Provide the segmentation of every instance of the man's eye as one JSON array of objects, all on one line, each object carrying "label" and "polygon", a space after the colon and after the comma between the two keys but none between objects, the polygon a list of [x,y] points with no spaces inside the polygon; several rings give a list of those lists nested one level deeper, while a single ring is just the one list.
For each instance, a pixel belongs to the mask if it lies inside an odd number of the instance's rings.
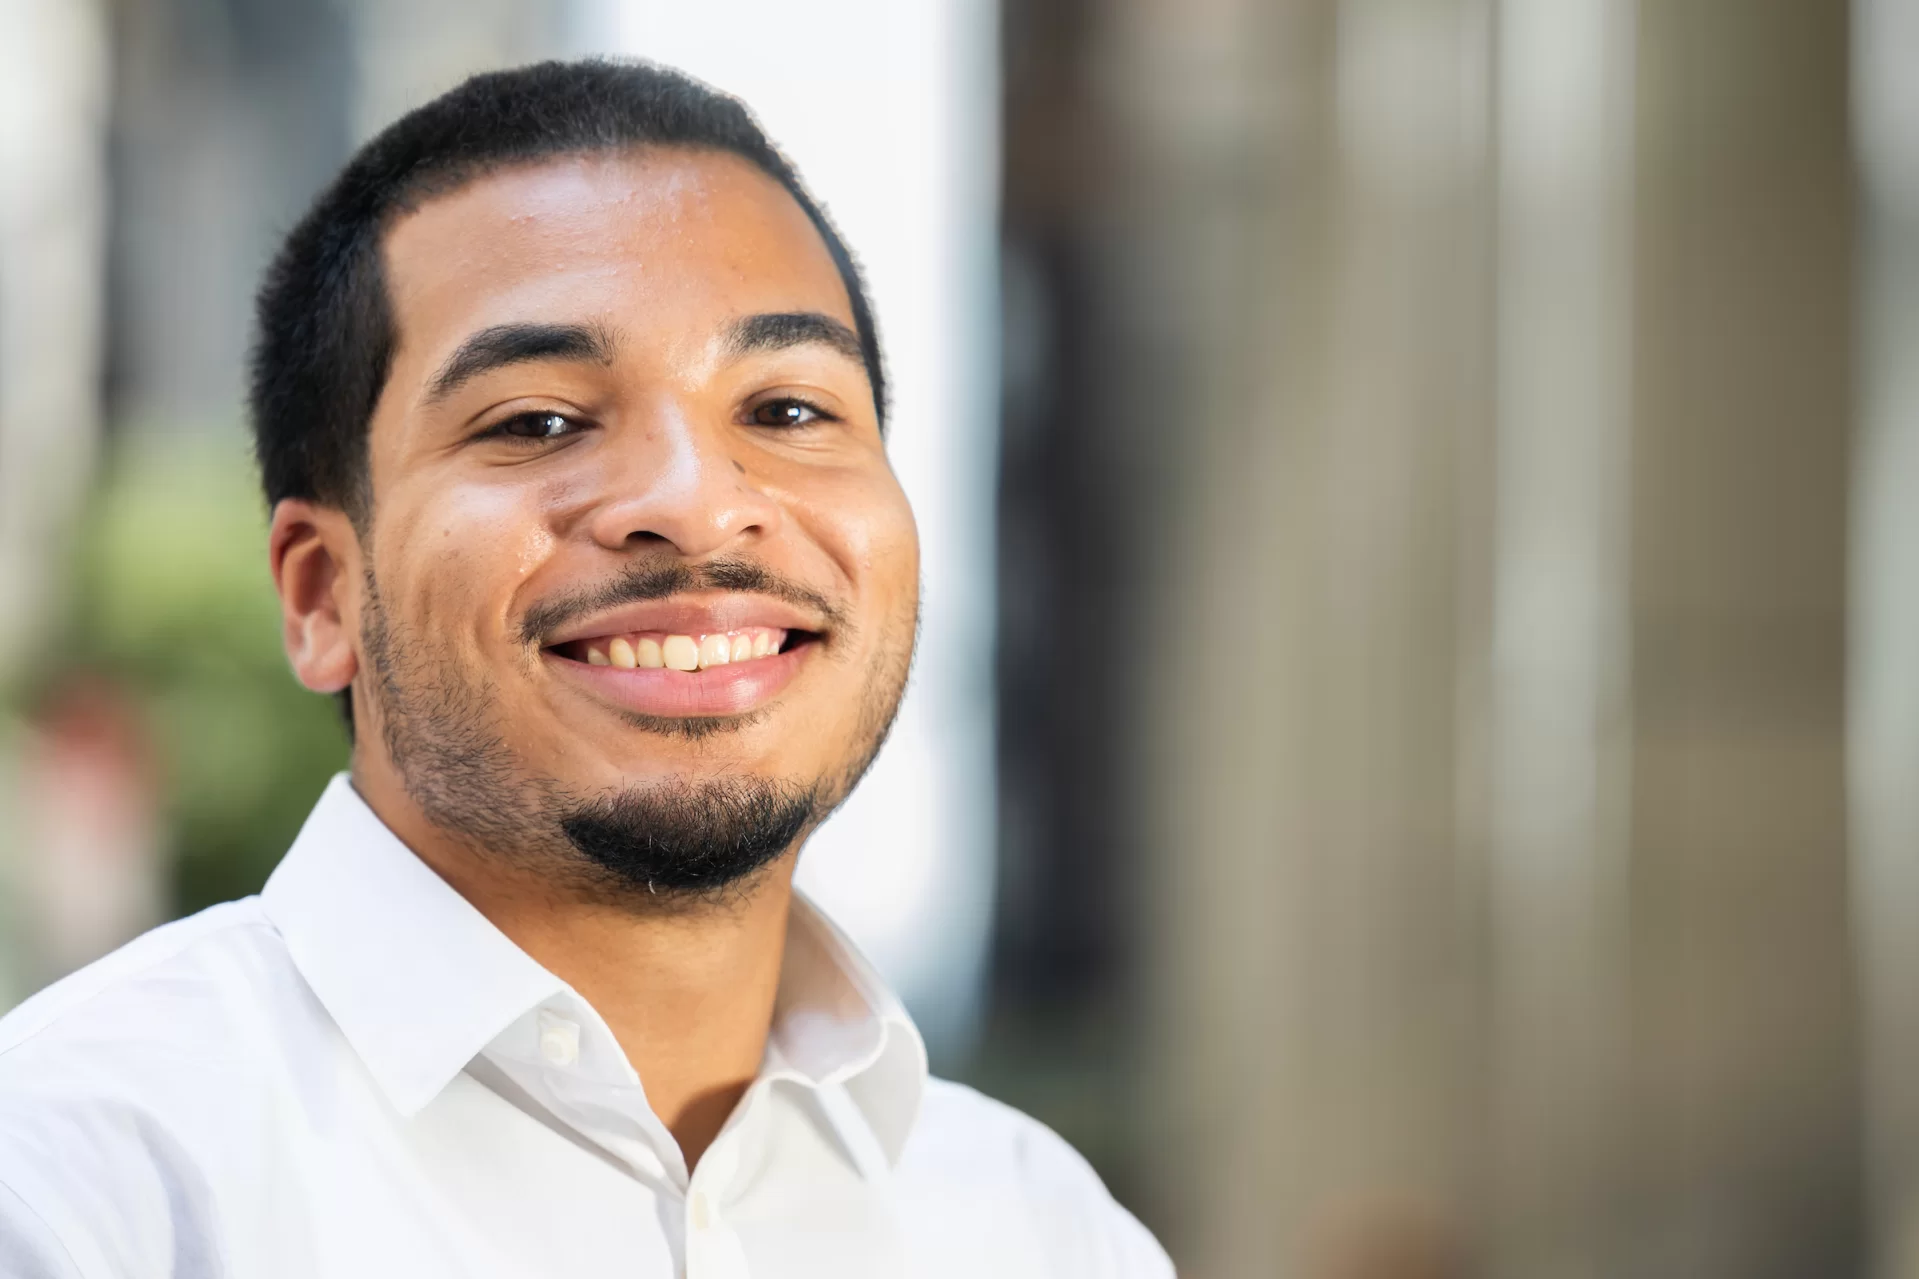
[{"label": "man's eye", "polygon": [[583,427],[578,421],[559,413],[542,411],[517,415],[500,422],[485,434],[528,440],[548,440],[560,438],[575,433]]},{"label": "man's eye", "polygon": [[753,409],[751,419],[754,424],[771,427],[795,427],[826,419],[828,415],[805,401],[788,398],[766,401]]}]

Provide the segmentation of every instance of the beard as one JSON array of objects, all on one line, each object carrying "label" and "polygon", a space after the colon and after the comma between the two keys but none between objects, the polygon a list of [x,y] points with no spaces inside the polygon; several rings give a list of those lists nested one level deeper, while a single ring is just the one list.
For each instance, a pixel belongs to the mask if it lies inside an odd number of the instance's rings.
[{"label": "beard", "polygon": [[[376,713],[381,739],[406,792],[430,823],[472,849],[539,872],[573,895],[649,911],[672,912],[718,903],[749,890],[768,866],[797,846],[850,794],[882,746],[898,709],[910,664],[914,623],[905,625],[906,642],[876,651],[845,763],[825,776],[804,781],[732,775],[697,782],[681,778],[582,795],[526,767],[511,746],[493,681],[480,674],[468,675],[450,653],[432,651],[413,630],[388,617],[370,569],[366,573],[362,640],[370,675],[362,686]],[[774,583],[752,566],[718,565],[706,569],[635,572],[590,596],[595,607],[654,597],[700,586]],[[718,719],[661,720],[648,716],[627,716],[634,728],[667,737],[702,739],[755,721],[752,715]],[[529,639],[528,658],[539,661],[536,644]]]}]

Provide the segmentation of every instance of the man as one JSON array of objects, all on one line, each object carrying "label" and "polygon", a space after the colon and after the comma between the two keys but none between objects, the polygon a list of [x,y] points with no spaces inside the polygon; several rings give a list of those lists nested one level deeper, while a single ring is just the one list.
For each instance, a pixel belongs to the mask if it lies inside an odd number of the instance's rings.
[{"label": "man", "polygon": [[355,739],[350,774],[335,779],[262,894],[154,931],[0,1020],[0,1274],[75,1276],[1144,1276],[1170,1274],[1164,1254],[1061,1140],[1030,1119],[925,1073],[924,1049],[908,1017],[851,946],[790,887],[798,847],[854,785],[884,739],[908,670],[918,605],[915,526],[883,452],[884,384],[872,317],[850,255],[740,104],[657,67],[554,63],[477,78],[403,119],[361,151],[290,236],[262,289],[251,399],[287,653],[304,685],[345,696]]}]

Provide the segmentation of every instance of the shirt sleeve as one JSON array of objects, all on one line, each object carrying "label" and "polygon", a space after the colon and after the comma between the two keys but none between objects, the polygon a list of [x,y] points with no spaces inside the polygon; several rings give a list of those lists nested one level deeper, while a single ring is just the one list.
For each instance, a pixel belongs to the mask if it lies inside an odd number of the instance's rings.
[{"label": "shirt sleeve", "polygon": [[0,1274],[12,1279],[82,1279],[81,1272],[66,1248],[40,1214],[9,1186],[0,1181]]}]

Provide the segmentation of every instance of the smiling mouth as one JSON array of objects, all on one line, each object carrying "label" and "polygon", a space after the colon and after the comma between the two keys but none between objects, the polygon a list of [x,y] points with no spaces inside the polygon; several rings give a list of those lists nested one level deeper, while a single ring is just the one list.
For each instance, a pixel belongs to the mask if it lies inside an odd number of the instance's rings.
[{"label": "smiling mouth", "polygon": [[688,634],[648,631],[596,636],[555,645],[547,651],[584,664],[625,669],[659,669],[689,673],[723,666],[747,664],[779,655],[820,638],[815,633],[797,629],[749,627],[723,632]]}]

